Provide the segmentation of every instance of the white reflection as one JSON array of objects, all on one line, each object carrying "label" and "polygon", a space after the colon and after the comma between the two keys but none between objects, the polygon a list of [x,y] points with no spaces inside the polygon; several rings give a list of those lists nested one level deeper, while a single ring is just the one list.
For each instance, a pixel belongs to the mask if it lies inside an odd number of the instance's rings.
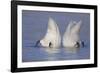
[{"label": "white reflection", "polygon": [[47,59],[48,61],[52,60],[50,61],[54,60],[58,60],[58,55],[57,55],[60,51],[60,49],[58,48],[44,48],[44,50],[47,54]]},{"label": "white reflection", "polygon": [[44,48],[45,52],[49,53],[47,54],[52,54],[59,53],[59,48],[52,48],[46,47],[48,48]]},{"label": "white reflection", "polygon": [[64,48],[64,52],[69,53],[75,54],[78,53],[79,49],[80,51],[80,48],[70,47],[66,47],[68,48]]}]

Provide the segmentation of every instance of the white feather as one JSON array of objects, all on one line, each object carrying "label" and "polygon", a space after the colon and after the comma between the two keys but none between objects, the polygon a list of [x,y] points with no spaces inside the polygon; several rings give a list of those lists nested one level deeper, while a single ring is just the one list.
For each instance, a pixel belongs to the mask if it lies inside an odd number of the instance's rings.
[{"label": "white feather", "polygon": [[78,23],[74,21],[71,21],[66,29],[66,30],[63,37],[63,46],[66,47],[74,47],[77,41],[78,43],[80,40],[80,36],[79,35],[80,29],[82,22],[80,20]]},{"label": "white feather", "polygon": [[61,39],[58,27],[56,22],[51,18],[49,18],[48,25],[47,32],[43,39],[41,40],[40,41],[41,45],[45,47],[49,47],[49,43],[51,42],[53,49],[55,47],[59,47],[60,45]]}]

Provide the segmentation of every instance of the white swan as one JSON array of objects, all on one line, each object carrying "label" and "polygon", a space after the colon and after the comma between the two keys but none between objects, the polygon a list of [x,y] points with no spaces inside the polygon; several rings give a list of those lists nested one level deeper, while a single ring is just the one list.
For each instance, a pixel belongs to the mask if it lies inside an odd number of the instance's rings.
[{"label": "white swan", "polygon": [[46,35],[39,41],[42,46],[45,47],[56,48],[60,46],[61,39],[58,27],[55,21],[51,18],[49,18],[47,31]]},{"label": "white swan", "polygon": [[82,21],[77,22],[75,21],[71,21],[66,29],[66,30],[63,36],[63,42],[62,42],[64,47],[80,47],[80,34],[79,36],[80,29],[82,22]]}]

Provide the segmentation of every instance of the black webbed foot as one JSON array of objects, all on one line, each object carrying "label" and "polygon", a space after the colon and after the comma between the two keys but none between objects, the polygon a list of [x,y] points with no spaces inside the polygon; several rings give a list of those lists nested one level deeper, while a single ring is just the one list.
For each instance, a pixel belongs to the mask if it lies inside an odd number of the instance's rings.
[{"label": "black webbed foot", "polygon": [[78,42],[76,42],[75,47],[78,48],[80,47],[80,43]]},{"label": "black webbed foot", "polygon": [[83,40],[81,43],[83,48],[85,46]]},{"label": "black webbed foot", "polygon": [[38,40],[35,45],[35,47],[39,46],[40,40]]},{"label": "black webbed foot", "polygon": [[52,43],[50,41],[49,46],[51,49],[52,47]]}]

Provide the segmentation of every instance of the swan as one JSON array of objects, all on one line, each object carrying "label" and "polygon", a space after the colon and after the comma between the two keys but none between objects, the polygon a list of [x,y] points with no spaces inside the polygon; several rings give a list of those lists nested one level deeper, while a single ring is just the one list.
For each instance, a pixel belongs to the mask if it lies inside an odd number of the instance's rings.
[{"label": "swan", "polygon": [[36,46],[39,42],[43,47],[55,48],[59,47],[61,42],[61,39],[59,29],[56,22],[50,17],[49,18],[47,31],[45,35],[41,40],[37,41]]},{"label": "swan", "polygon": [[66,30],[63,36],[63,42],[62,42],[64,47],[72,47],[79,48],[81,44],[82,45],[84,46],[84,42],[82,41],[80,41],[80,35],[79,35],[82,22],[81,20],[78,22],[74,21],[70,21],[67,28],[66,29]]}]

